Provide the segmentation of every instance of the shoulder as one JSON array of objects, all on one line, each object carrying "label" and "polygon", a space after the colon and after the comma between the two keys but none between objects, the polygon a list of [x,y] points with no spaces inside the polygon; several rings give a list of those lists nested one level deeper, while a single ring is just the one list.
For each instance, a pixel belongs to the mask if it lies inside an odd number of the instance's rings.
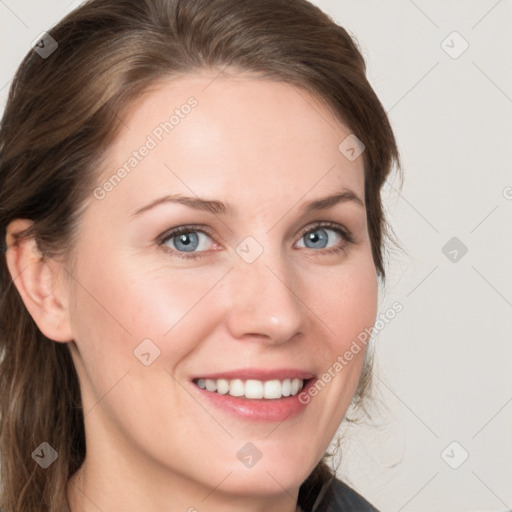
[{"label": "shoulder", "polygon": [[324,498],[319,504],[318,512],[334,512],[338,511],[349,512],[380,512],[357,492],[345,483],[335,477],[328,484],[328,488]]}]

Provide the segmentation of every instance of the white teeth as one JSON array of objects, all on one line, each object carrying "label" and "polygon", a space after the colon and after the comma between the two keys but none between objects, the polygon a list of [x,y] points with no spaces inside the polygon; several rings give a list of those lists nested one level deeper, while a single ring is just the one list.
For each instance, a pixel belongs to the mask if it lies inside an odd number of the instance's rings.
[{"label": "white teeth", "polygon": [[289,379],[284,379],[282,382],[281,392],[283,396],[290,396],[291,394],[291,380]]},{"label": "white teeth", "polygon": [[247,380],[245,383],[245,398],[259,399],[263,398],[263,382],[256,380]]},{"label": "white teeth", "polygon": [[220,394],[228,394],[234,397],[244,397],[250,399],[279,399],[283,397],[294,396],[303,388],[304,382],[302,379],[291,379],[263,381],[252,379],[246,380],[245,382],[240,379],[231,379],[233,380],[221,379],[216,380],[208,379],[198,379],[196,382],[197,386],[211,392],[216,392]]},{"label": "white teeth", "polygon": [[267,399],[277,399],[281,398],[282,394],[282,383],[278,380],[274,380],[270,381],[266,381],[263,386],[263,397]]},{"label": "white teeth", "polygon": [[229,393],[231,396],[238,397],[243,396],[245,392],[243,380],[235,379],[229,382]]},{"label": "white teeth", "polygon": [[225,379],[220,379],[216,381],[217,392],[221,394],[226,394],[228,393],[230,388],[229,383],[229,381]]},{"label": "white teeth", "polygon": [[300,379],[293,379],[291,383],[291,395],[296,395],[301,387],[301,381],[298,380]]},{"label": "white teeth", "polygon": [[216,381],[208,379],[206,379],[205,382],[206,388],[208,391],[212,391],[212,392],[217,390],[216,383]]}]

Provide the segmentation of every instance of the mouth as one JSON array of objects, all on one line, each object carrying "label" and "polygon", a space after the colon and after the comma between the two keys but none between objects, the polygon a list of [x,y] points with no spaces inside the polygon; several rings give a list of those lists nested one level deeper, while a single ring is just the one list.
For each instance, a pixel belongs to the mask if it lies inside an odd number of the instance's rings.
[{"label": "mouth", "polygon": [[231,379],[223,378],[217,379],[197,378],[192,381],[196,386],[205,391],[221,395],[228,395],[232,397],[251,400],[279,400],[284,398],[296,396],[312,379],[289,378],[281,379],[262,380],[252,379]]},{"label": "mouth", "polygon": [[266,368],[245,368],[197,376],[191,380],[191,384],[198,398],[206,404],[212,405],[219,410],[245,421],[279,422],[290,420],[302,414],[310,404],[309,395],[301,398],[302,393],[309,393],[309,388],[315,385],[317,378],[313,373],[293,368],[270,369]]}]

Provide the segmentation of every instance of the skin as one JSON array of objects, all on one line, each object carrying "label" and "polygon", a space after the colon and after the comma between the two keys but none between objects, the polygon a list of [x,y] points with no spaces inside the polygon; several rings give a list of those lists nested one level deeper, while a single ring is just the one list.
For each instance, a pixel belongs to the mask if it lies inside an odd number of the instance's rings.
[{"label": "skin", "polygon": [[[34,248],[32,239],[13,247],[11,235],[29,222],[17,219],[8,228],[8,265],[25,304],[42,332],[50,338],[69,345],[82,388],[88,453],[82,469],[71,478],[67,492],[71,511],[248,511],[295,512],[299,488],[326,451],[353,397],[363,365],[363,348],[309,404],[298,417],[278,423],[249,421],[230,415],[198,397],[190,380],[202,374],[248,367],[304,369],[320,376],[344,353],[360,332],[374,323],[377,310],[377,276],[371,253],[365,208],[353,200],[339,203],[331,208],[302,215],[301,204],[348,188],[364,202],[364,174],[362,157],[350,162],[337,147],[350,132],[312,94],[286,84],[243,75],[223,76],[206,72],[161,82],[132,106],[122,119],[126,124],[107,154],[99,185],[116,171],[172,111],[194,96],[199,104],[102,200],[91,196],[82,217],[71,268],[58,260],[43,260]],[[218,215],[167,202],[130,219],[131,213],[165,194],[179,194],[230,202],[239,211],[236,216]],[[210,226],[213,236],[199,233],[201,258],[187,260],[176,255],[176,237],[159,246],[156,238],[172,228],[192,224]],[[132,352],[147,337],[160,349],[160,356],[145,367]],[[264,249],[252,264],[240,257],[235,249],[249,235]],[[243,466],[236,454],[249,440],[263,455],[251,469]],[[331,221],[350,231],[355,241],[351,244],[330,228],[314,228],[317,221]],[[302,228],[328,236],[326,245],[308,246]],[[341,253],[327,254],[328,248],[343,247]]]}]

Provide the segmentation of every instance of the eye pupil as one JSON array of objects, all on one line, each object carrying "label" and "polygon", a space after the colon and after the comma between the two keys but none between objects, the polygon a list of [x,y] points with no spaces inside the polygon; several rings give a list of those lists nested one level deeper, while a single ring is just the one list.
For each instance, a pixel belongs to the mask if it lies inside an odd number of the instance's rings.
[{"label": "eye pupil", "polygon": [[[312,231],[306,236],[307,240],[315,244],[319,242],[322,242],[327,243],[327,238],[326,230],[319,228],[318,228],[313,231]],[[314,248],[318,248],[317,246],[312,247]]]},{"label": "eye pupil", "polygon": [[[177,236],[175,247],[179,250],[184,250],[188,252],[194,251],[196,248],[198,236],[194,233],[185,233]],[[178,246],[182,243],[182,247]]]}]

